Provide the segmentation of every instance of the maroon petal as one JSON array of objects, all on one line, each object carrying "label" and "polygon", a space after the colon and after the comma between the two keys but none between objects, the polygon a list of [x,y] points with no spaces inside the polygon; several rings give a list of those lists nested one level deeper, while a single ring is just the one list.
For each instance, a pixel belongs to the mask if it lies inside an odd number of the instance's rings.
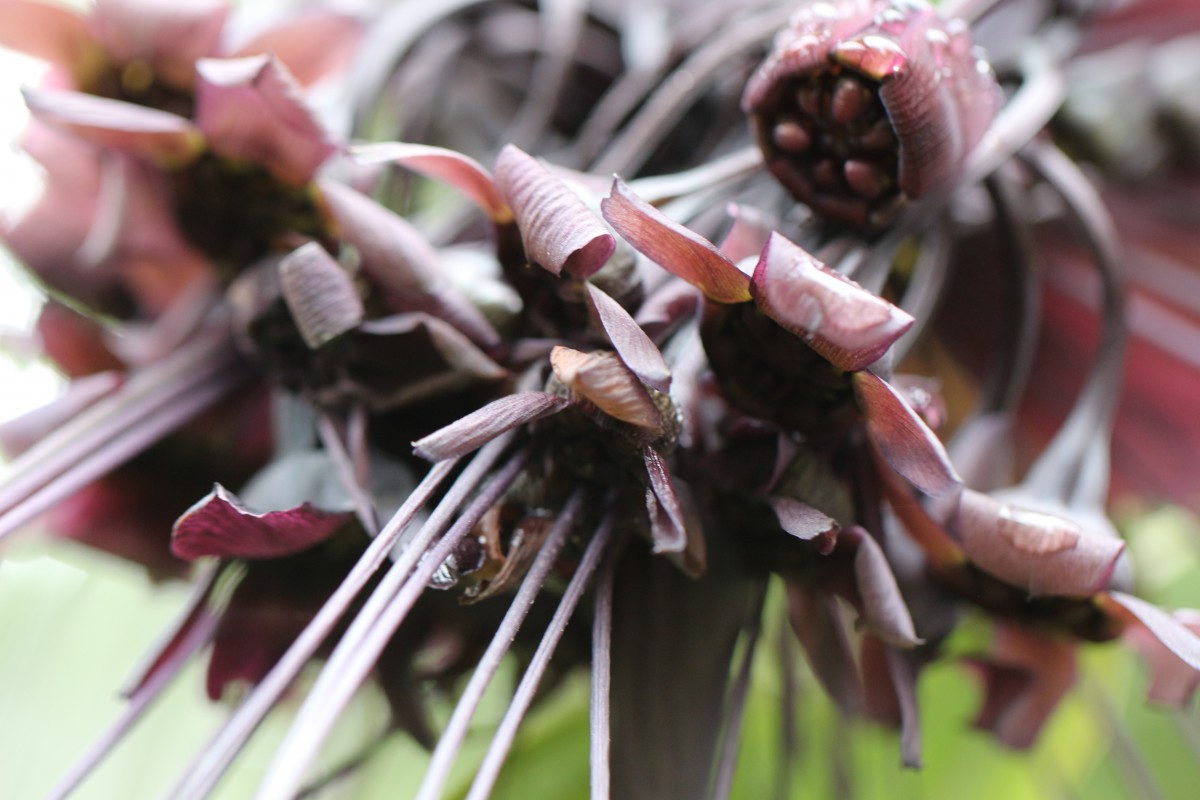
[{"label": "maroon petal", "polygon": [[414,454],[431,461],[439,461],[457,457],[477,449],[504,432],[541,418],[557,413],[569,405],[569,400],[543,392],[523,392],[501,398],[414,443]]},{"label": "maroon petal", "polygon": [[854,374],[854,385],[857,398],[866,415],[868,430],[872,439],[890,466],[924,493],[937,498],[961,488],[961,481],[957,475],[941,442],[919,417],[887,383],[870,372],[862,371]]},{"label": "maroon petal", "polygon": [[217,483],[210,494],[184,513],[175,524],[172,534],[172,551],[179,557],[192,560],[206,556],[248,559],[270,559],[298,553],[324,540],[354,517],[349,513],[333,513],[320,510],[307,503],[292,509],[259,513],[248,510],[236,496]]},{"label": "maroon petal", "polygon": [[841,527],[838,522],[824,513],[800,501],[785,497],[772,497],[769,501],[781,526],[785,532],[802,540],[809,541],[816,540],[819,553],[828,554],[834,546]]},{"label": "maroon petal", "polygon": [[687,531],[683,511],[675,494],[670,473],[658,452],[648,446],[643,449],[643,458],[650,484],[646,498],[655,553],[681,553],[687,546]]},{"label": "maroon petal", "polygon": [[264,31],[229,55],[235,57],[269,54],[278,59],[301,85],[307,86],[343,68],[351,62],[365,33],[365,27],[361,20],[349,15],[314,9]]},{"label": "maroon petal", "polygon": [[732,262],[737,263],[760,254],[771,236],[777,223],[764,212],[754,207],[729,204],[728,211],[733,223],[718,247],[720,252]]},{"label": "maroon petal", "polygon": [[616,179],[609,197],[601,202],[602,214],[618,233],[646,257],[671,273],[698,287],[708,298],[720,303],[737,303],[751,300],[749,277],[743,273],[711,243],[683,226],[672,221],[652,206],[640,199],[620,179]]},{"label": "maroon petal", "polygon": [[365,312],[362,300],[351,277],[341,265],[327,253],[319,243],[311,242],[292,252],[279,263],[282,295],[306,345],[314,349],[356,327],[363,321]]},{"label": "maroon petal", "polygon": [[337,149],[300,97],[300,87],[277,59],[264,55],[233,59],[202,59],[195,64],[198,75],[196,121],[214,151],[224,156],[261,165],[283,182],[299,186],[311,181],[318,167]]},{"label": "maroon petal", "polygon": [[860,712],[864,704],[864,691],[847,632],[839,618],[837,599],[828,593],[803,584],[789,583],[787,587],[788,607],[788,618],[793,631],[805,650],[810,667],[829,696],[843,713],[850,715]]},{"label": "maroon petal", "polygon": [[622,361],[631,369],[644,384],[662,392],[668,391],[670,384],[670,371],[661,352],[645,332],[623,307],[595,285],[587,283],[587,296],[589,305]]},{"label": "maroon petal", "polygon": [[423,144],[388,142],[359,146],[352,149],[351,154],[357,162],[365,164],[394,163],[429,177],[437,179],[459,190],[472,200],[498,225],[512,222],[513,213],[497,188],[490,172],[472,158],[452,150]]},{"label": "maroon petal", "polygon": [[1081,597],[1093,595],[1106,587],[1118,559],[1124,549],[1124,542],[1112,537],[1089,532],[1073,521],[1057,515],[1012,507],[986,495],[967,489],[962,492],[957,511],[950,524],[951,529],[959,536],[964,552],[971,561],[985,571],[1035,595]]},{"label": "maroon petal", "polygon": [[182,166],[194,159],[204,148],[204,139],[199,129],[189,121],[177,115],[116,100],[74,92],[45,92],[25,90],[25,99],[33,115],[48,124],[73,134],[102,147],[132,154],[169,167]]},{"label": "maroon petal", "polygon": [[103,43],[111,59],[119,65],[139,61],[147,63],[161,79],[176,87],[183,88],[192,86],[196,60],[216,53],[230,7],[219,0],[206,0],[177,3],[163,3],[152,0],[97,0],[92,16],[88,21],[94,36]]},{"label": "maroon petal", "polygon": [[512,208],[520,231],[527,258],[557,276],[565,269],[574,278],[584,279],[598,271],[607,261],[615,249],[616,243],[611,233],[570,188],[538,161],[512,145],[506,145],[495,162],[496,184],[501,194]]},{"label": "maroon petal", "polygon": [[664,431],[662,413],[638,378],[614,353],[604,351],[587,353],[556,345],[551,352],[550,359],[555,376],[577,396],[593,404],[602,411],[612,417],[642,429],[654,436],[661,436]]},{"label": "maroon petal", "polygon": [[82,17],[72,9],[34,0],[3,0],[0,4],[0,47],[12,49],[67,68],[78,82],[85,77],[81,72],[101,55],[99,46],[92,38]]},{"label": "maroon petal", "polygon": [[784,327],[803,337],[809,345],[838,368],[848,371],[861,370],[878,360],[897,339],[907,331],[914,321],[910,315],[821,263],[798,246],[776,233],[772,234],[761,254],[751,284],[751,293],[762,311]]},{"label": "maroon petal", "polygon": [[880,546],[867,532],[856,526],[844,530],[840,537],[847,541],[857,543],[854,559],[854,572],[864,623],[886,643],[902,648],[911,648],[923,642],[917,637],[911,615],[900,592],[896,579]]}]

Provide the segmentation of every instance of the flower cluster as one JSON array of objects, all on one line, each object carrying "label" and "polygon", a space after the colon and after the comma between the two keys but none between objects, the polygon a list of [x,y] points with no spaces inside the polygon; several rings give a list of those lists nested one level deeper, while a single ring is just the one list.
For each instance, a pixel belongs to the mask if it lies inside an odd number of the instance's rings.
[{"label": "flower cluster", "polygon": [[[1200,455],[1200,436],[1183,400],[1198,383],[1193,253],[1122,210],[1158,184],[1115,174],[1100,190],[1067,154],[1095,153],[1058,73],[1105,52],[1159,2],[1068,21],[1083,30],[1079,56],[1049,32],[1068,18],[1036,19],[1019,48],[998,40],[990,62],[964,19],[943,16],[920,0],[659,4],[651,15],[616,0],[534,10],[522,1],[461,2],[367,19],[311,10],[238,44],[225,5],[100,0],[86,17],[32,0],[0,0],[0,42],[50,62],[44,85],[25,92],[33,120],[23,146],[46,167],[46,192],[30,213],[0,232],[49,295],[37,327],[45,352],[72,380],[62,398],[0,428],[13,468],[0,486],[0,538],[45,515],[48,530],[143,564],[157,579],[191,576],[194,599],[131,685],[123,731],[190,659],[206,653],[211,698],[244,688],[238,707],[173,789],[173,798],[206,797],[309,662],[323,664],[260,790],[263,798],[293,798],[348,701],[372,675],[386,691],[395,725],[433,751],[418,798],[439,797],[483,694],[509,651],[527,666],[468,796],[487,797],[540,684],[576,666],[591,666],[593,797],[727,796],[751,667],[773,584],[814,674],[842,710],[900,728],[904,764],[923,761],[917,682],[969,611],[993,621],[993,648],[973,659],[985,691],[977,722],[1012,747],[1028,747],[1073,681],[1078,644],[1125,638],[1148,657],[1154,700],[1183,704],[1200,684],[1200,629],[1193,612],[1163,610],[1134,594],[1135,570],[1105,509],[1113,491],[1157,492],[1196,507],[1186,470]],[[457,698],[441,732],[428,717],[430,691]],[[61,782],[55,796],[66,796],[105,753],[98,747]],[[1007,6],[960,9],[1005,29]],[[1134,388],[1119,403],[1127,352]]]}]

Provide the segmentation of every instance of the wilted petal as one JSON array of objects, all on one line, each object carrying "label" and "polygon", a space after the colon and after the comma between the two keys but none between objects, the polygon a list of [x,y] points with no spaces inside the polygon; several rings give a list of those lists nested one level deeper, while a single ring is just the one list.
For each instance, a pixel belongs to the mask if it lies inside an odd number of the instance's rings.
[{"label": "wilted petal", "polygon": [[984,702],[975,722],[976,727],[991,731],[1002,743],[1015,748],[1029,748],[1061,700],[1074,684],[1077,670],[1076,647],[1073,643],[1052,639],[1013,625],[1001,625],[998,630],[992,653],[989,657],[971,662],[983,676],[985,693]]},{"label": "wilted petal", "polygon": [[837,0],[802,6],[747,85],[742,107],[751,115],[768,167],[793,195],[825,217],[859,226],[878,227],[891,221],[904,202],[950,184],[961,174],[967,157],[985,133],[1000,104],[1001,95],[992,72],[973,45],[966,24],[942,21],[930,6],[917,0]]},{"label": "wilted petal", "polygon": [[564,269],[573,277],[583,279],[595,273],[605,264],[615,249],[616,243],[612,235],[571,189],[539,162],[512,145],[506,145],[495,162],[496,186],[512,208],[519,227],[527,259],[558,276]]},{"label": "wilted petal", "polygon": [[364,23],[352,16],[314,8],[263,32],[241,46],[229,56],[236,57],[269,54],[278,59],[301,85],[307,86],[343,68],[351,62],[365,33]]},{"label": "wilted petal", "polygon": [[860,712],[864,703],[864,692],[848,635],[838,615],[836,598],[825,592],[800,583],[787,583],[788,618],[793,631],[806,652],[809,665],[829,696],[843,713],[850,715]]},{"label": "wilted petal", "polygon": [[941,442],[919,417],[887,383],[870,372],[865,371],[854,373],[855,393],[867,419],[867,424],[871,437],[890,466],[924,493],[936,497],[959,490],[961,483]]},{"label": "wilted petal", "polygon": [[352,279],[336,260],[331,257],[319,243],[311,242],[290,253],[279,264],[282,294],[301,335],[307,345],[314,349],[359,325],[364,317],[364,306]]},{"label": "wilted petal", "polygon": [[665,393],[670,386],[670,371],[661,352],[645,332],[623,307],[595,285],[588,283],[587,288],[587,299],[599,322],[622,361],[631,369],[644,384]]},{"label": "wilted petal", "polygon": [[85,77],[84,73],[88,67],[97,64],[102,55],[98,45],[93,40],[82,17],[71,9],[36,0],[0,0],[0,47],[13,49],[68,69],[77,81]]},{"label": "wilted petal", "polygon": [[1118,539],[1090,532],[1065,517],[1013,507],[967,488],[962,494],[957,512],[949,526],[959,537],[964,551],[970,560],[985,571],[1033,594],[1078,597],[1089,596],[1105,588],[1125,544]]},{"label": "wilted petal", "polygon": [[827,554],[834,546],[841,527],[838,522],[819,510],[797,500],[786,497],[771,497],[770,502],[781,527],[785,532],[802,540],[809,541],[816,540],[818,551]]},{"label": "wilted petal", "polygon": [[616,355],[610,352],[585,353],[562,346],[555,346],[551,352],[550,361],[557,378],[574,393],[590,402],[610,416],[657,435],[663,434],[663,424],[661,412],[637,377]]},{"label": "wilted petal", "polygon": [[325,512],[308,504],[285,510],[256,513],[243,506],[238,498],[217,483],[212,492],[180,517],[172,532],[172,551],[179,557],[191,560],[206,556],[249,559],[269,559],[298,553],[324,540],[353,518],[353,514]]},{"label": "wilted petal", "polygon": [[97,0],[94,12],[87,22],[94,36],[101,42],[114,62],[123,65],[136,61],[145,62],[163,79],[174,86],[184,88],[192,85],[196,60],[216,53],[230,7],[220,0],[182,0],[165,4],[154,0]]},{"label": "wilted petal", "polygon": [[233,59],[202,59],[195,64],[198,76],[196,120],[213,150],[223,156],[261,165],[282,182],[299,186],[311,181],[318,167],[337,150],[301,98],[298,84],[277,59],[264,55]]},{"label": "wilted petal", "polygon": [[351,153],[357,163],[367,164],[393,163],[427,176],[444,182],[460,191],[472,200],[498,224],[510,223],[513,218],[512,210],[501,195],[489,171],[473,159],[454,150],[423,144],[388,142],[364,145],[352,148]]},{"label": "wilted petal", "polygon": [[751,283],[751,292],[760,309],[781,325],[803,337],[809,345],[838,368],[848,371],[861,370],[878,360],[896,340],[910,328],[914,321],[910,315],[821,263],[798,246],[776,233],[772,235],[763,249]]},{"label": "wilted petal", "polygon": [[643,450],[643,459],[650,485],[647,491],[646,500],[651,523],[651,529],[655,553],[682,552],[687,546],[687,532],[683,512],[674,490],[670,473],[660,455],[652,447],[646,446]]},{"label": "wilted petal", "polygon": [[1160,642],[1192,670],[1200,671],[1200,636],[1175,615],[1170,614],[1154,605],[1129,594],[1113,591],[1101,596],[1100,603],[1110,615],[1122,617],[1128,622],[1139,623]]},{"label": "wilted petal", "polygon": [[858,593],[862,606],[863,622],[884,641],[896,647],[910,648],[923,642],[916,634],[912,619],[886,557],[876,541],[864,530],[855,526],[842,531],[841,538],[857,544],[854,557],[854,569]]},{"label": "wilted petal", "polygon": [[697,287],[710,299],[720,303],[736,303],[751,300],[749,277],[743,273],[710,242],[681,225],[674,222],[637,196],[620,180],[616,179],[609,197],[601,201],[604,218],[636,249],[656,264]]},{"label": "wilted petal", "polygon": [[463,455],[476,449],[504,432],[533,421],[559,412],[569,405],[569,400],[543,392],[522,392],[499,399],[414,443],[414,454],[431,461],[439,461]]},{"label": "wilted petal", "polygon": [[204,139],[199,129],[188,120],[168,112],[101,97],[74,92],[44,92],[26,89],[23,94],[33,115],[48,124],[73,134],[102,147],[131,154],[170,167],[184,166],[204,149]]}]

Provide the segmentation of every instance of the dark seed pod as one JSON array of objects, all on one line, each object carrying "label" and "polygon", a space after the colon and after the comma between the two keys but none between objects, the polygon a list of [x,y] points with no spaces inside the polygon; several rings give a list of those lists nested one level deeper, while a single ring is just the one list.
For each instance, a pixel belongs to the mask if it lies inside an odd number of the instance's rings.
[{"label": "dark seed pod", "polygon": [[875,230],[890,223],[907,202],[953,182],[961,173],[967,157],[989,127],[1002,98],[991,69],[973,43],[964,22],[943,20],[921,0],[845,0],[835,3],[818,2],[802,8],[777,38],[772,52],[748,82],[743,101],[770,170],[797,199],[832,221]]}]

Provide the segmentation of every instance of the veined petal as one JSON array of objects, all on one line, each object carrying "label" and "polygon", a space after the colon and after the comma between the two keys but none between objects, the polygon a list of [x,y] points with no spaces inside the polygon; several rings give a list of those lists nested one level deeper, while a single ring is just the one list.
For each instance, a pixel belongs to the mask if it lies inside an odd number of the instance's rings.
[{"label": "veined petal", "polygon": [[523,392],[504,397],[415,442],[414,449],[415,454],[430,461],[439,461],[460,456],[473,451],[506,431],[561,411],[570,404],[567,399],[543,392]]},{"label": "veined petal", "polygon": [[359,325],[366,314],[362,300],[346,270],[316,242],[310,242],[286,256],[279,264],[282,294],[302,337],[310,348],[314,349]]},{"label": "veined petal", "polygon": [[87,22],[95,38],[102,42],[113,61],[122,65],[137,61],[145,62],[160,76],[172,85],[182,88],[190,87],[194,79],[195,63],[198,59],[216,54],[230,7],[220,0],[182,0],[165,4],[154,0],[96,0],[95,10]]},{"label": "veined petal", "polygon": [[429,177],[442,181],[460,191],[477,204],[497,225],[512,222],[512,211],[497,188],[490,172],[475,160],[456,151],[430,145],[394,142],[387,142],[356,146],[350,152],[355,161],[365,164],[394,163]]},{"label": "veined petal", "polygon": [[217,483],[212,492],[180,517],[172,532],[172,551],[179,557],[191,560],[206,556],[249,559],[271,559],[300,552],[324,540],[354,517],[349,513],[332,513],[315,508],[307,503],[292,509],[257,513],[246,508],[234,494]]},{"label": "veined petal", "polygon": [[538,161],[512,145],[506,145],[495,162],[496,184],[501,194],[512,208],[520,231],[527,259],[558,276],[564,269],[573,277],[583,279],[597,272],[607,261],[615,249],[615,238],[587,207],[582,199]]},{"label": "veined petal", "polygon": [[619,303],[593,284],[587,283],[587,297],[589,305],[622,361],[631,369],[644,384],[665,393],[670,386],[670,371],[661,352],[641,327]]},{"label": "veined petal", "polygon": [[971,561],[985,571],[1035,595],[1082,597],[1092,595],[1104,589],[1124,548],[1124,542],[1111,536],[1098,535],[1063,517],[1014,507],[967,488],[961,494],[958,510],[950,522],[951,529],[959,536],[964,552]]},{"label": "veined petal", "polygon": [[614,182],[610,196],[601,201],[602,214],[618,233],[646,257],[671,273],[698,287],[709,299],[721,303],[736,303],[751,300],[750,279],[743,273],[710,242],[681,225],[672,221],[652,206],[639,198],[618,178]]},{"label": "veined petal", "polygon": [[840,369],[848,371],[861,370],[878,360],[896,340],[910,328],[914,321],[909,314],[829,268],[781,235],[773,233],[763,249],[750,285],[751,293],[762,311],[783,326],[803,337],[811,347]]},{"label": "veined petal", "polygon": [[894,470],[923,492],[931,496],[938,497],[958,490],[962,484],[940,440],[896,392],[884,381],[868,371],[854,373],[855,393],[867,419],[868,432],[887,462]]},{"label": "veined petal", "polygon": [[342,69],[350,63],[365,34],[365,27],[362,21],[350,15],[323,10],[313,9],[285,21],[259,34],[228,55],[233,58],[267,53],[277,58],[300,84],[306,86]]},{"label": "veined petal", "polygon": [[269,55],[232,59],[202,59],[195,64],[198,76],[196,120],[213,150],[223,156],[259,164],[285,183],[301,186],[311,180],[319,166],[337,149],[301,99],[299,86],[279,61]]},{"label": "veined petal", "polygon": [[83,18],[72,9],[36,0],[0,0],[0,47],[9,48],[66,68],[78,82],[89,67],[103,57],[102,50],[92,37]]},{"label": "veined petal", "polygon": [[658,436],[664,432],[661,412],[637,377],[616,354],[609,352],[584,353],[564,346],[555,346],[551,352],[550,361],[556,377],[575,394],[591,403],[610,416]]},{"label": "veined petal", "polygon": [[73,134],[102,147],[132,154],[169,167],[184,166],[204,149],[204,138],[200,130],[187,119],[167,112],[101,97],[74,92],[43,92],[26,89],[23,94],[33,115],[50,125]]}]

